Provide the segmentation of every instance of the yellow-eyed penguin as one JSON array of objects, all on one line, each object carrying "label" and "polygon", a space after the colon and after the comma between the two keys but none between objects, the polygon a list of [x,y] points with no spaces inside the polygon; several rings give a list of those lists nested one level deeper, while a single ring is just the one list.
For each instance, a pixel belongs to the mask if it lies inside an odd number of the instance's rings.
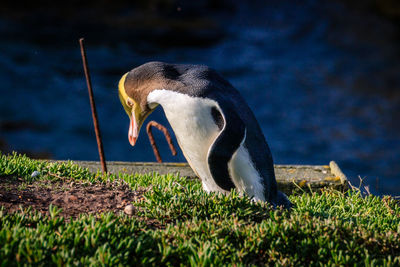
[{"label": "yellow-eyed penguin", "polygon": [[282,205],[289,209],[291,205],[285,194],[277,190],[272,158],[269,148],[256,119],[249,107],[236,89],[215,71],[205,66],[191,65],[170,64],[159,62],[149,62],[134,69],[124,75],[119,82],[119,96],[122,104],[130,119],[130,124],[128,136],[130,144],[134,146],[139,134],[140,129],[145,119],[157,106],[161,105],[170,124],[186,159],[193,170],[201,178],[204,191],[228,192],[235,187],[240,193],[244,193],[255,200],[267,201],[275,206]]}]

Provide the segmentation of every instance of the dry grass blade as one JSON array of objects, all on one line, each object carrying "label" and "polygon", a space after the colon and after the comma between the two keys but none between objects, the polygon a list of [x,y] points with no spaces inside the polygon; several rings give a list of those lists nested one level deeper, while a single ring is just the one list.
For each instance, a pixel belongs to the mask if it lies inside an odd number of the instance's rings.
[{"label": "dry grass blade", "polygon": [[164,126],[160,124],[155,121],[151,121],[147,124],[146,129],[147,133],[156,158],[159,163],[163,162],[162,161],[160,154],[153,135],[151,127],[155,127],[163,133],[170,148],[172,155],[176,155],[177,153],[172,141],[172,139],[168,131]]}]

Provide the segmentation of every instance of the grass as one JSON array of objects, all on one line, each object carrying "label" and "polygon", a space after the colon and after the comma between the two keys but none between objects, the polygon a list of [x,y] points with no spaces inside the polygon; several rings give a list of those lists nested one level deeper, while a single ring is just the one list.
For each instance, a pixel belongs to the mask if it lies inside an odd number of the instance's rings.
[{"label": "grass", "polygon": [[[89,184],[110,182],[129,184],[133,190],[139,187],[151,188],[145,194],[145,198],[133,203],[138,213],[131,217],[121,214],[103,213],[98,216],[81,215],[78,219],[67,221],[58,215],[60,210],[52,205],[48,216],[32,210],[22,209],[18,213],[7,214],[4,209],[0,210],[0,266],[25,265],[152,265],[178,266],[241,265],[334,266],[366,265],[371,266],[400,266],[400,205],[390,197],[364,196],[357,189],[344,193],[328,190],[317,193],[305,193],[289,196],[295,207],[290,212],[280,209],[274,210],[267,204],[253,202],[233,191],[228,195],[208,194],[203,191],[199,182],[172,175],[109,175],[93,174],[71,163],[49,163],[30,159],[14,153],[10,155],[0,155],[0,177],[7,175],[22,179],[27,183],[37,180],[61,179],[66,176]],[[40,175],[31,178],[33,171],[39,171]]]}]

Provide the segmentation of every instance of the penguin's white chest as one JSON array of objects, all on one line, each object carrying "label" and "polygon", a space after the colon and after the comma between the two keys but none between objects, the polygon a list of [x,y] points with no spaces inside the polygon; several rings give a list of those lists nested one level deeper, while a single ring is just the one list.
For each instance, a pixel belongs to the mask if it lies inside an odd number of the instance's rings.
[{"label": "penguin's white chest", "polygon": [[154,90],[147,96],[148,103],[157,103],[161,105],[170,124],[173,129],[179,144],[188,162],[192,168],[202,180],[204,189],[208,191],[224,191],[217,186],[213,179],[209,170],[207,157],[209,148],[213,143],[219,132],[218,127],[214,121],[211,114],[211,109],[219,106],[216,102],[210,99],[193,97],[173,91],[165,90]]},{"label": "penguin's white chest", "polygon": [[[162,106],[166,116],[173,129],[179,144],[187,160],[191,167],[202,180],[203,188],[207,191],[227,192],[218,186],[212,177],[208,164],[208,152],[218,135],[220,131],[211,114],[211,109],[215,106],[218,110],[220,105],[215,101],[210,99],[193,97],[172,91],[166,90],[154,90],[149,94],[147,99],[149,104],[157,103]],[[264,189],[262,184],[260,175],[254,167],[249,154],[243,144],[246,138],[245,136],[237,150],[236,150],[228,164],[228,168],[230,176],[238,191],[244,193],[257,200],[265,201],[264,194]]]}]

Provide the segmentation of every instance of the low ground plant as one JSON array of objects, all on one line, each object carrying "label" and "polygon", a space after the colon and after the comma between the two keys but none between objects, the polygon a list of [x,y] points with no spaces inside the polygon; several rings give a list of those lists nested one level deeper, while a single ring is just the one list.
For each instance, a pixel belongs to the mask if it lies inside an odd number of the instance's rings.
[{"label": "low ground plant", "polygon": [[19,181],[21,190],[28,190],[31,184],[40,181],[72,181],[89,187],[100,183],[117,187],[125,184],[131,190],[141,191],[141,195],[133,200],[134,214],[129,216],[121,212],[99,212],[92,214],[82,214],[75,218],[67,218],[60,215],[62,210],[55,205],[50,205],[45,213],[22,205],[17,212],[10,212],[4,207],[0,208],[0,266],[27,265],[173,265],[196,266],[225,265],[246,266],[250,265],[317,266],[348,266],[359,265],[400,266],[400,207],[398,202],[390,197],[364,196],[356,188],[345,193],[327,189],[320,192],[302,192],[289,196],[294,206],[290,212],[282,209],[273,209],[267,203],[254,202],[234,191],[227,195],[207,193],[202,190],[200,182],[176,175],[140,174],[94,174],[71,163],[53,163],[35,160],[15,153],[10,155],[0,154],[0,184],[3,188],[1,194],[7,194],[7,183]]}]

